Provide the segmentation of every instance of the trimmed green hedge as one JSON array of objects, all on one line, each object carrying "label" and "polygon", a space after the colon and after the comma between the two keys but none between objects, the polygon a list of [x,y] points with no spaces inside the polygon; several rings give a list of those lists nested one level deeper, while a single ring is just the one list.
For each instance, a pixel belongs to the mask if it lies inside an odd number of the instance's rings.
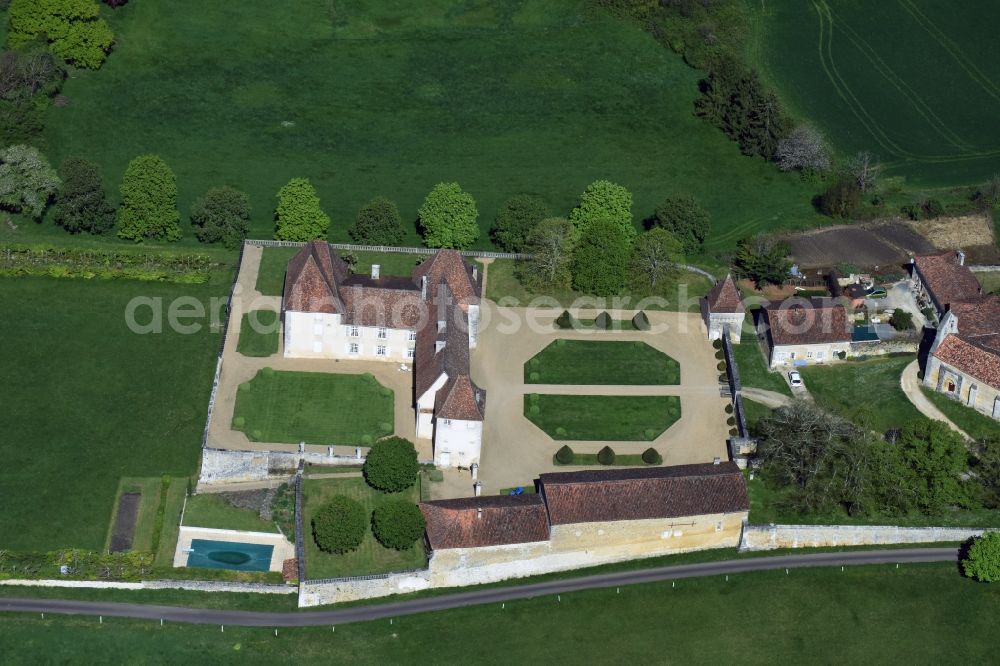
[{"label": "trimmed green hedge", "polygon": [[0,276],[43,276],[61,278],[100,279],[104,280],[121,279],[196,284],[207,282],[212,268],[215,264],[207,255],[191,254],[155,253],[121,249],[63,248],[41,245],[0,245]]}]

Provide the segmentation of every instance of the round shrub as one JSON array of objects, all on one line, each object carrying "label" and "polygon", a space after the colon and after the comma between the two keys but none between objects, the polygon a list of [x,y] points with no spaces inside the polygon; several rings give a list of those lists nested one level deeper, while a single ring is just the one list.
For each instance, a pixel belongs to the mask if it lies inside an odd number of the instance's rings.
[{"label": "round shrub", "polygon": [[245,417],[240,416],[233,419],[233,426],[236,428],[242,428],[245,424]]},{"label": "round shrub", "polygon": [[653,465],[657,465],[662,463],[662,457],[656,449],[652,448],[647,448],[642,454],[642,459],[646,464]]},{"label": "round shrub", "polygon": [[840,360],[845,360],[847,355],[846,351],[839,351],[838,353],[837,351],[837,355]]},{"label": "round shrub", "polygon": [[262,431],[258,429],[254,429],[250,434],[252,439],[257,441],[261,440],[263,436]]},{"label": "round shrub", "polygon": [[532,394],[528,394],[529,401],[534,404],[534,403],[538,403],[540,399],[540,395],[536,393],[530,393]]},{"label": "round shrub", "polygon": [[385,547],[400,550],[410,549],[422,535],[425,528],[425,520],[417,505],[405,500],[391,500],[375,508],[372,515],[372,532],[376,539]]},{"label": "round shrub", "polygon": [[377,383],[377,381],[373,374],[369,373],[363,373],[361,376],[363,380],[369,383]]},{"label": "round shrub", "polygon": [[532,404],[529,408],[529,413],[532,415],[538,415],[540,412],[540,406],[536,404]]},{"label": "round shrub", "polygon": [[735,411],[732,404],[727,404],[725,408],[725,413],[727,414],[731,414]]},{"label": "round shrub", "polygon": [[721,373],[719,376],[719,381],[722,383],[727,383],[728,381],[728,377],[726,373]]},{"label": "round shrub", "polygon": [[387,422],[380,422],[378,427],[381,432],[387,434],[391,433],[394,429],[393,425]]},{"label": "round shrub", "polygon": [[540,364],[540,359],[536,358],[532,358],[529,362],[532,367],[538,367]]},{"label": "round shrub", "polygon": [[717,369],[721,371],[723,371],[726,369],[726,365],[725,361],[720,361],[717,365]]},{"label": "round shrub", "polygon": [[718,360],[724,360],[724,351],[720,350],[715,352],[715,358]]},{"label": "round shrub", "polygon": [[379,390],[379,394],[383,397],[390,397],[393,395],[393,391],[390,389],[386,387],[381,387]]},{"label": "round shrub", "polygon": [[538,372],[531,372],[529,375],[529,380],[534,382],[539,380],[540,378],[540,373]]},{"label": "round shrub", "polygon": [[734,437],[738,435],[738,430],[735,428],[731,428],[729,431],[729,436]]},{"label": "round shrub", "polygon": [[731,426],[735,426],[736,425],[736,421],[735,417],[731,416],[727,419],[727,425]]},{"label": "round shrub", "polygon": [[566,340],[562,338],[556,340],[556,346],[565,346],[566,342]]},{"label": "round shrub", "polygon": [[712,342],[713,349],[720,350],[722,347],[722,343],[721,339],[717,339]]},{"label": "round shrub", "polygon": [[362,444],[367,446],[372,444],[374,440],[373,436],[370,434],[366,434],[361,436],[361,440],[360,440]]},{"label": "round shrub", "polygon": [[652,428],[648,428],[644,430],[644,437],[648,440],[654,439],[656,435],[656,431]]},{"label": "round shrub", "polygon": [[605,446],[598,452],[597,457],[598,462],[603,465],[613,465],[615,461],[616,455],[613,449],[609,446]]},{"label": "round shrub", "polygon": [[565,428],[561,427],[557,427],[556,429],[556,433],[557,435],[562,437],[567,435],[567,432]]},{"label": "round shrub", "polygon": [[333,497],[316,512],[311,521],[313,535],[316,545],[325,552],[340,554],[354,550],[362,543],[366,529],[366,512],[359,503],[345,496],[338,495]]},{"label": "round shrub", "polygon": [[269,378],[275,376],[275,370],[270,367],[265,367],[260,370],[260,374],[264,377]]},{"label": "round shrub", "polygon": [[975,539],[963,558],[961,563],[963,572],[966,576],[982,582],[993,582],[1000,581],[1000,532],[988,532]]},{"label": "round shrub", "polygon": [[414,485],[419,469],[416,452],[413,444],[407,440],[397,437],[390,437],[377,442],[371,447],[363,467],[364,476],[369,485],[384,492],[399,492]]},{"label": "round shrub", "polygon": [[573,462],[574,456],[574,451],[568,445],[564,445],[556,452],[555,457],[556,461],[561,464],[569,464]]}]

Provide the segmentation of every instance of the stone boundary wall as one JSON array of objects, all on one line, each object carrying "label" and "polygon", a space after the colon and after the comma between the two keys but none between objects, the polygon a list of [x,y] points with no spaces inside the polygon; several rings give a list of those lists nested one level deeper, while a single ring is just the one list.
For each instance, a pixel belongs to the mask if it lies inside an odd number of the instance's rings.
[{"label": "stone boundary wall", "polygon": [[15,586],[96,589],[146,590],[179,589],[196,591],[271,594],[293,594],[297,592],[296,587],[261,583],[246,583],[222,581],[174,580],[154,580],[138,582],[91,581],[47,579],[43,580],[21,579],[0,580],[0,585]]},{"label": "stone boundary wall", "polygon": [[1000,271],[1000,265],[967,265],[971,272],[996,272]]},{"label": "stone boundary wall", "polygon": [[[331,247],[338,250],[407,254],[424,255],[432,255],[440,248],[430,248],[399,246],[386,246],[330,243]],[[478,251],[468,250],[459,252],[463,257],[505,259],[528,259],[531,255],[520,253],[510,253],[490,251]],[[265,239],[246,239],[245,243],[253,246],[264,247],[304,247],[304,242],[271,240]]]},{"label": "stone boundary wall", "polygon": [[743,529],[739,547],[740,552],[778,549],[783,548],[802,548],[947,542],[960,542],[982,534],[990,529],[961,527],[914,527],[847,525],[752,525],[746,524]]},{"label": "stone boundary wall", "polygon": [[917,353],[919,349],[919,340],[908,339],[910,340],[887,340],[864,342],[851,342],[849,356],[854,358],[880,356],[891,354],[912,353]]},{"label": "stone boundary wall", "polygon": [[201,475],[198,484],[212,484],[270,480],[276,477],[291,477],[295,472],[301,460],[308,463],[332,466],[343,465],[359,465],[365,461],[364,453],[360,458],[356,456],[325,455],[309,452],[296,453],[276,451],[252,451],[203,448]]}]

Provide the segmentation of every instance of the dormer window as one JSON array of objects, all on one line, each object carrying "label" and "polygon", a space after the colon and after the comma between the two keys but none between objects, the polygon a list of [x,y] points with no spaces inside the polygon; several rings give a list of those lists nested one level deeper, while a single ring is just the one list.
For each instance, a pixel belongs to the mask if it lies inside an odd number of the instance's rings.
[{"label": "dormer window", "polygon": [[443,340],[437,340],[435,343],[435,352],[439,352],[445,348],[446,344],[447,343]]},{"label": "dormer window", "polygon": [[438,320],[437,327],[438,332],[441,332],[445,330],[446,326],[446,320]]}]

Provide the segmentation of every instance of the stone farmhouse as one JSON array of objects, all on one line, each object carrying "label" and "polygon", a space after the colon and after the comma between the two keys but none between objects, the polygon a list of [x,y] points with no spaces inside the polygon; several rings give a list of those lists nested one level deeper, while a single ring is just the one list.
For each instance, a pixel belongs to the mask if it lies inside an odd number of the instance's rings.
[{"label": "stone farmhouse", "polygon": [[432,551],[431,571],[453,571],[460,568],[487,567],[493,580],[602,563],[710,548],[737,546],[750,507],[744,478],[734,462],[644,468],[631,468],[540,474],[538,495],[476,497],[425,502],[419,505],[426,519],[426,543]]},{"label": "stone farmhouse", "polygon": [[371,275],[356,275],[329,244],[319,240],[308,243],[290,260],[287,268],[282,303],[284,357],[363,360],[413,364],[417,437],[433,439],[436,465],[468,467],[479,462],[486,394],[470,378],[470,349],[476,347],[482,280],[476,268],[465,263],[456,250],[440,250],[415,268],[410,277],[381,277],[378,265],[372,266]]},{"label": "stone farmhouse", "polygon": [[853,327],[846,309],[842,303],[829,299],[814,298],[807,301],[803,299],[794,299],[770,305],[763,309],[758,324],[758,332],[767,342],[769,353],[769,364],[772,369],[781,366],[798,366],[835,361],[849,354],[852,340]]},{"label": "stone farmhouse", "polygon": [[982,295],[979,282],[964,264],[960,253],[943,253],[926,257],[916,257],[913,262],[915,282],[939,311],[939,324],[929,355],[923,381],[928,386],[994,418],[1000,419],[1000,298],[994,295]]},{"label": "stone farmhouse", "polygon": [[702,317],[708,329],[709,339],[714,341],[721,338],[728,329],[731,343],[739,343],[745,318],[745,306],[740,292],[731,274],[727,274],[726,278],[715,284],[701,302]]}]

